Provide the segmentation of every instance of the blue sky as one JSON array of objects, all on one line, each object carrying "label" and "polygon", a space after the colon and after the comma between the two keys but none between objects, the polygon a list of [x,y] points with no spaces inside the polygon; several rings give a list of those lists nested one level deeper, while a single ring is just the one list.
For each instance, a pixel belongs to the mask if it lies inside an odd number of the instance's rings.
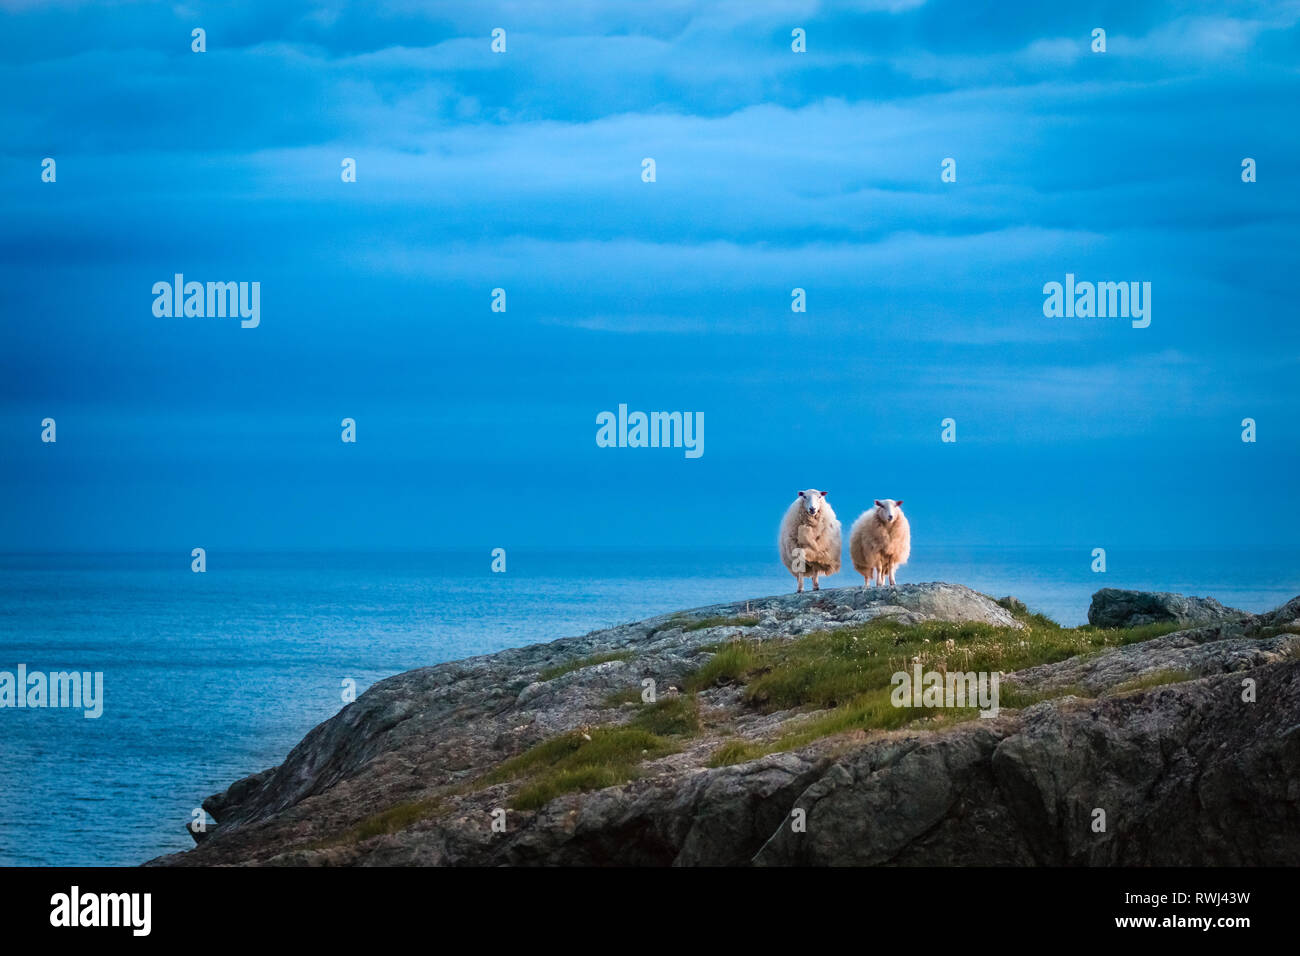
[{"label": "blue sky", "polygon": [[[0,549],[417,548],[540,544],[679,547],[767,543],[795,489],[822,486],[847,520],[877,497],[905,498],[914,528],[932,545],[1205,546],[1205,514],[1232,514],[1234,546],[1287,546],[1300,531],[1296,470],[1300,462],[1299,340],[1294,283],[1298,231],[1300,3],[1033,3],[897,2],[102,4],[0,0],[0,205],[0,494]],[[262,323],[153,316],[151,285],[180,271],[191,279],[260,281]],[[1152,322],[1044,318],[1042,285],[1065,277],[1152,282]],[[618,407],[704,412],[706,451],[597,448],[595,416]],[[358,443],[339,441],[341,418],[357,419]],[[341,158],[357,159],[357,183],[340,182]],[[44,417],[57,419],[57,444],[39,442]],[[1258,161],[1258,183],[1241,182],[1242,157]],[[808,312],[790,312],[792,288],[807,289]],[[1242,418],[1257,419],[1259,441],[1240,441]],[[192,28],[207,30],[207,53],[190,52]],[[1107,29],[1107,53],[1090,51],[1092,28]],[[944,157],[957,159],[957,183],[939,181]],[[790,51],[792,28],[806,29],[808,53]],[[57,159],[57,183],[39,180],[45,156]],[[939,442],[945,417],[957,420],[958,442]],[[508,312],[489,310],[495,287],[507,289]],[[494,27],[507,30],[507,53],[490,51]],[[641,182],[642,158],[656,159],[657,182]]]}]

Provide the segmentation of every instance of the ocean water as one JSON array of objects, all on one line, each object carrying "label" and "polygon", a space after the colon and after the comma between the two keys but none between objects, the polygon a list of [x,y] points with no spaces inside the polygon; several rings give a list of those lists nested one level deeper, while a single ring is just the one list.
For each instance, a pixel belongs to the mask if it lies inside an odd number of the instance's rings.
[{"label": "ocean water", "polygon": [[[786,592],[794,585],[769,548],[729,550],[552,552],[510,549],[506,574],[490,574],[488,552],[417,554],[209,554],[207,574],[191,573],[188,555],[0,555],[0,669],[103,671],[104,716],[86,720],[78,710],[0,709],[0,865],[130,865],[193,845],[183,828],[202,799],[250,773],[276,765],[309,729],[342,708],[342,682],[350,677],[358,689],[406,669],[570,635],[680,609]],[[961,583],[997,596],[1012,594],[1064,624],[1084,623],[1091,593],[1102,585],[1205,594],[1249,611],[1267,610],[1300,593],[1300,552],[1111,552],[1107,574],[1093,574],[1087,549],[986,549],[916,553],[899,582],[942,580]],[[840,573],[827,586],[861,583],[854,573]]]}]

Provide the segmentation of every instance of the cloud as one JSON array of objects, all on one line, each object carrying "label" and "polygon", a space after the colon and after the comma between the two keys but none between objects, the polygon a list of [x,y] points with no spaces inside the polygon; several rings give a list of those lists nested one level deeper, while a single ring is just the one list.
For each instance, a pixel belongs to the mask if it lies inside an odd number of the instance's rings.
[{"label": "cloud", "polygon": [[[394,420],[489,423],[457,456],[497,460],[527,446],[563,460],[568,446],[518,425],[527,416],[558,424],[627,395],[710,409],[714,447],[838,447],[865,429],[880,442],[927,441],[944,408],[963,408],[963,434],[1011,444],[1151,432],[1152,449],[1177,452],[1207,420],[1237,421],[1250,410],[1300,417],[1281,359],[1300,350],[1289,286],[1300,200],[1288,186],[1300,171],[1300,131],[1288,119],[1296,97],[1296,4],[1096,3],[1088,21],[1041,3],[1005,3],[990,17],[961,2],[759,3],[321,3],[30,5],[0,4],[0,84],[23,93],[2,106],[6,216],[0,219],[0,305],[30,320],[7,325],[0,357],[0,410],[93,402],[108,418],[217,409],[234,423],[276,408],[286,434],[327,406],[372,401]],[[264,323],[253,337],[197,322],[157,322],[148,310],[150,282],[176,272],[263,281]],[[1070,271],[1087,278],[1152,281],[1156,311],[1151,329],[1043,318],[1041,287]],[[1088,50],[1091,19],[1110,30],[1108,54]],[[209,31],[209,53],[189,53],[189,29],[200,22]],[[59,184],[40,184],[38,162],[57,156]],[[509,313],[488,312],[489,291],[508,288]],[[491,54],[488,31],[507,28],[509,53]],[[1258,158],[1260,182],[1241,183],[1239,161]],[[794,25],[808,29],[808,53],[789,50]],[[339,182],[341,158],[357,159],[358,182]],[[791,288],[807,290],[809,312],[790,311]],[[939,181],[943,158],[957,159],[957,183]],[[657,159],[658,182],[640,181],[644,156]]]}]

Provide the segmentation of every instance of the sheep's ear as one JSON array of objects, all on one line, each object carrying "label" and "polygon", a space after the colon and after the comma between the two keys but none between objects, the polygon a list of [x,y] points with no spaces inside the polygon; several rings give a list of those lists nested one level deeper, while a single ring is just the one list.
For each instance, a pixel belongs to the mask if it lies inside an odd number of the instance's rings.
[{"label": "sheep's ear", "polygon": [[879,507],[883,506],[880,500],[875,500],[875,506]]},{"label": "sheep's ear", "polygon": [[801,498],[805,496],[803,491],[798,491],[797,496]]},{"label": "sheep's ear", "polygon": [[903,504],[903,501],[904,500],[900,499],[896,501],[896,505],[900,508]]},{"label": "sheep's ear", "polygon": [[820,493],[821,497],[825,498],[828,493],[827,491],[821,491]]}]

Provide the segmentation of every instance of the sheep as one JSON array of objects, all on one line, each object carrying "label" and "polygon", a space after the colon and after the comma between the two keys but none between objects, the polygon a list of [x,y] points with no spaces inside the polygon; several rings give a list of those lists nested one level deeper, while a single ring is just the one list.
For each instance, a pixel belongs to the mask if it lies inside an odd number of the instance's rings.
[{"label": "sheep", "polygon": [[798,582],[797,593],[803,592],[805,574],[811,577],[813,591],[819,590],[818,576],[838,573],[841,563],[842,540],[841,525],[826,497],[827,492],[809,489],[800,492],[785,513],[778,536],[778,548],[781,561]]},{"label": "sheep", "polygon": [[896,586],[895,570],[906,563],[910,555],[910,525],[902,510],[902,500],[885,499],[875,501],[875,507],[862,513],[852,526],[850,534],[850,556],[855,569],[864,576],[864,588],[872,585],[874,579],[881,586],[887,579],[890,586]]}]

